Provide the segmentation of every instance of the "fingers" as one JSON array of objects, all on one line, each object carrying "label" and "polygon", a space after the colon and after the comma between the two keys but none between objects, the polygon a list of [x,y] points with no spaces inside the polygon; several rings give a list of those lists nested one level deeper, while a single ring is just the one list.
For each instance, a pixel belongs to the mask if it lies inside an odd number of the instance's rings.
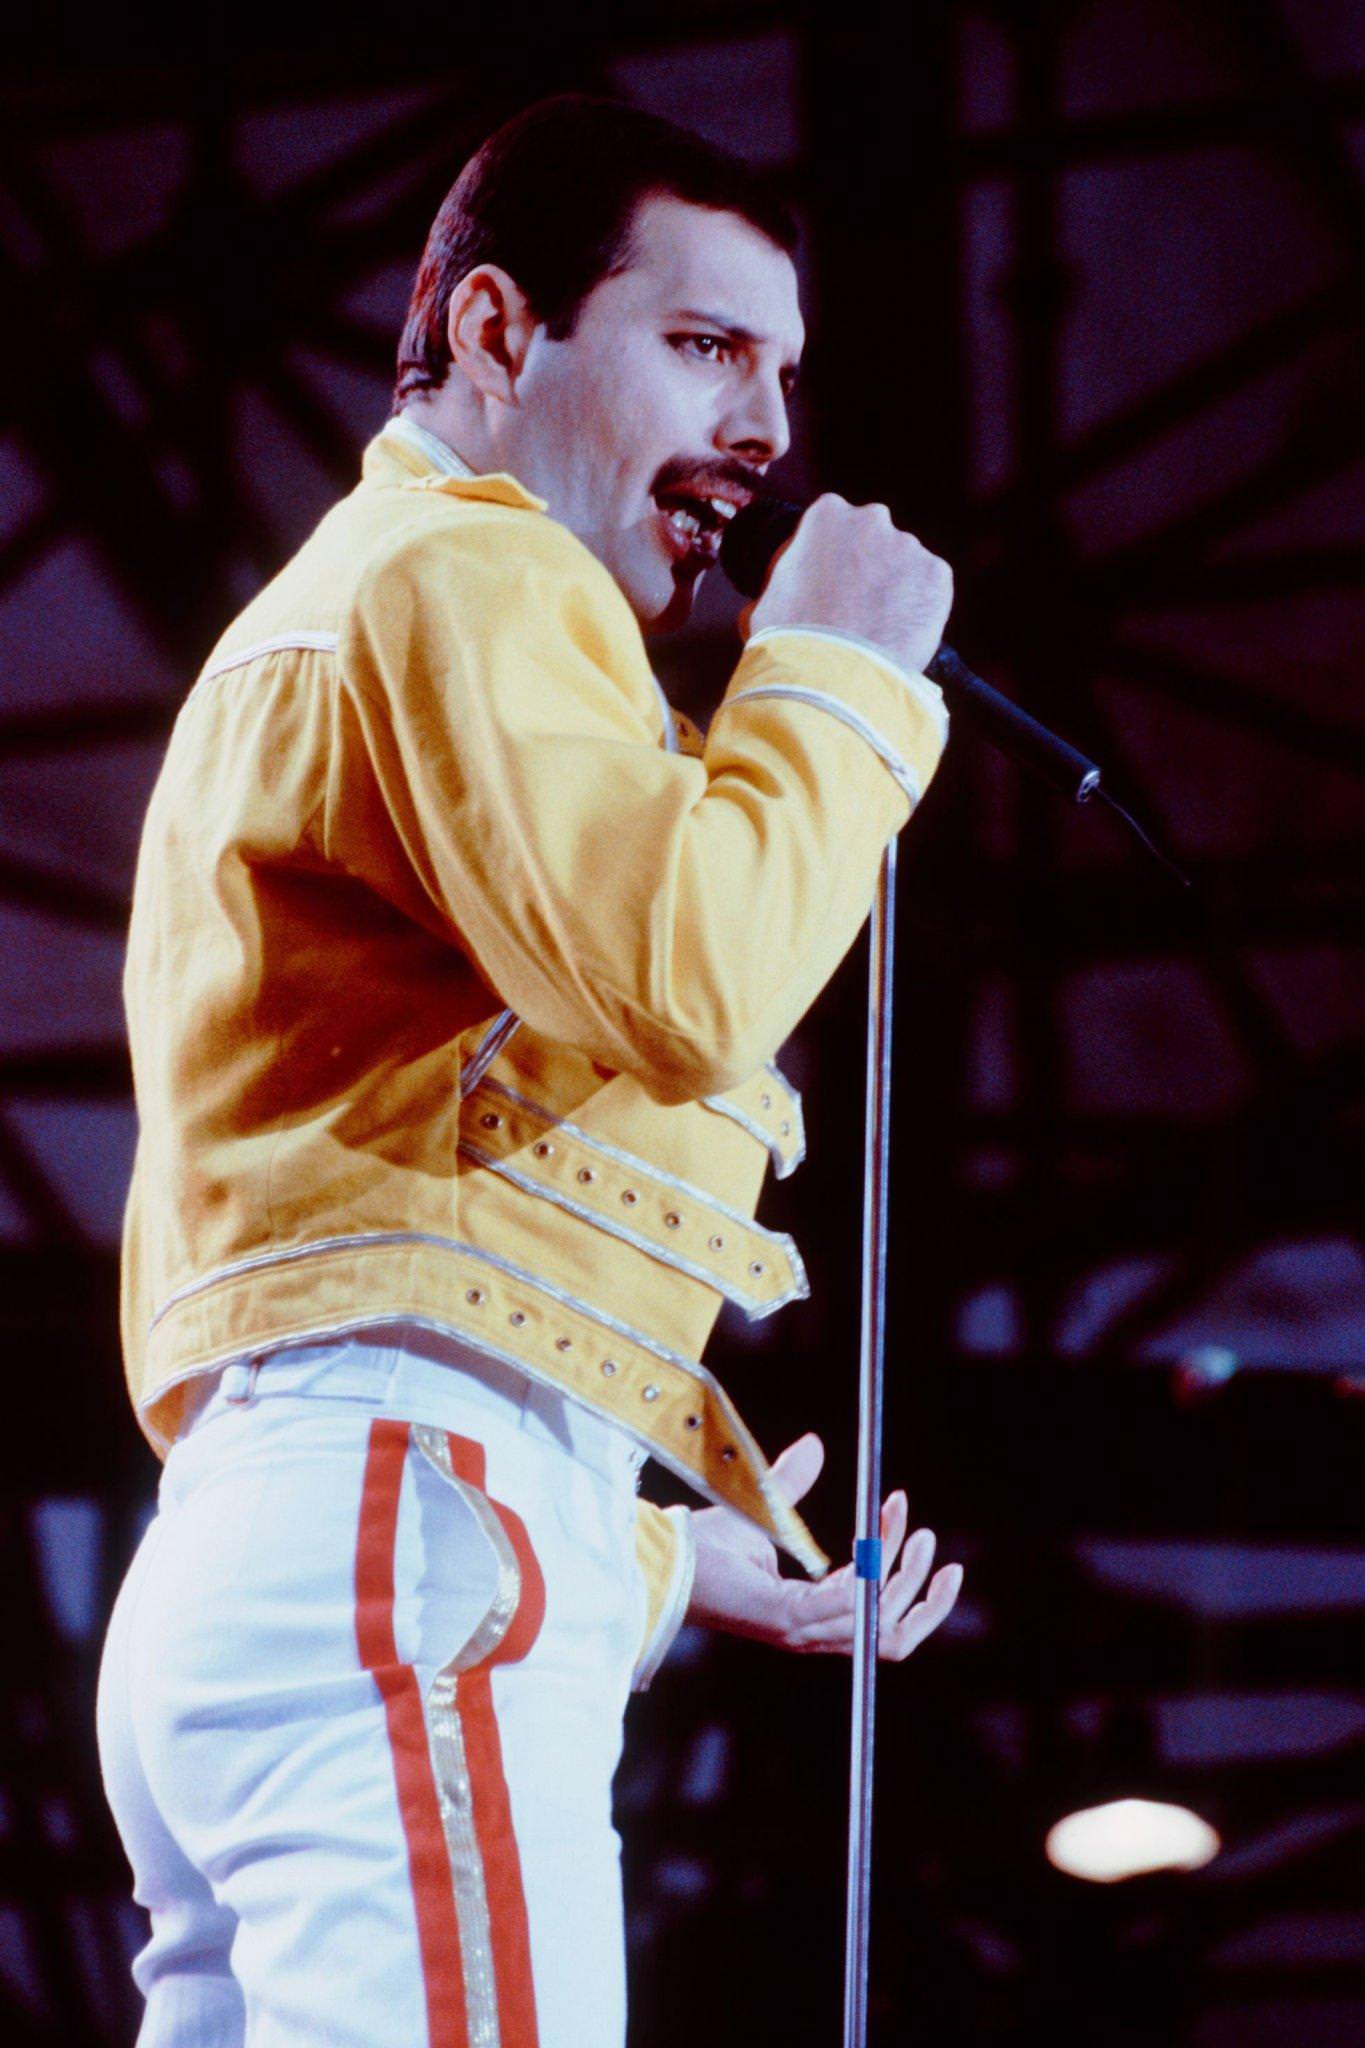
[{"label": "fingers", "polygon": [[923,1585],[933,1560],[936,1544],[934,1532],[926,1528],[918,1529],[906,1545],[900,1566],[892,1578],[885,1581],[881,1602],[882,1627],[895,1626],[905,1617]]},{"label": "fingers", "polygon": [[823,1443],[817,1432],[808,1432],[774,1458],[771,1469],[772,1476],[788,1501],[794,1503],[807,1493],[821,1471],[825,1455]]},{"label": "fingers", "polygon": [[895,1560],[904,1539],[908,1518],[908,1500],[903,1490],[898,1490],[889,1496],[881,1511],[880,1531],[883,1548],[881,1578],[883,1588],[887,1585]]},{"label": "fingers", "polygon": [[879,1631],[879,1658],[889,1661],[902,1661],[944,1621],[955,1603],[963,1581],[963,1567],[957,1563],[950,1563],[935,1574],[925,1599],[912,1607],[906,1615],[889,1629]]},{"label": "fingers", "polygon": [[[935,1573],[924,1599],[916,1600],[932,1562],[936,1541],[933,1531],[920,1528],[906,1545],[900,1568],[892,1573],[885,1557],[879,1604],[878,1649],[882,1661],[902,1661],[944,1621],[955,1603],[963,1581],[963,1566],[951,1562]],[[817,1584],[782,1581],[786,1607],[783,1635],[788,1648],[846,1655],[853,1647],[857,1581],[852,1563],[834,1572]],[[883,1512],[883,1530],[887,1527],[889,1505]]]}]

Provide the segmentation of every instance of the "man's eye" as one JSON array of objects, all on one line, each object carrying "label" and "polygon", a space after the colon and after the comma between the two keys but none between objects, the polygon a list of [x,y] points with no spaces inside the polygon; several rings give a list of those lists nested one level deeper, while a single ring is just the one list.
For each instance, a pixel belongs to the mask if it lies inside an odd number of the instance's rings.
[{"label": "man's eye", "polygon": [[690,347],[696,350],[703,361],[713,362],[720,360],[722,355],[732,351],[733,345],[725,338],[717,335],[688,333],[671,337],[674,347],[682,349]]}]

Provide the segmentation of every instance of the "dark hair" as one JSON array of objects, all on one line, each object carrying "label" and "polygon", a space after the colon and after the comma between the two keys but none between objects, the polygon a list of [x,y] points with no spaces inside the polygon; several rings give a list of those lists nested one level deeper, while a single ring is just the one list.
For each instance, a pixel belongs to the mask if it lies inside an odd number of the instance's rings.
[{"label": "dark hair", "polygon": [[417,392],[444,384],[451,358],[445,329],[450,295],[461,279],[480,263],[495,263],[515,279],[553,340],[571,336],[583,301],[600,281],[630,266],[632,222],[639,200],[657,194],[740,215],[789,255],[798,242],[795,222],[785,202],[751,168],[677,125],[616,99],[566,93],[537,102],[502,125],[466,163],[435,216],[417,273],[399,346],[393,412]]}]

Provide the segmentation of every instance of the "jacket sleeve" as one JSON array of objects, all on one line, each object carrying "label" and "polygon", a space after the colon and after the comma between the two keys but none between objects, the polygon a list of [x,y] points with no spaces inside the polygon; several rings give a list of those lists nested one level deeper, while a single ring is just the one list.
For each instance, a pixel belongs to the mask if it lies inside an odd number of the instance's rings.
[{"label": "jacket sleeve", "polygon": [[738,1084],[776,1053],[850,947],[870,907],[883,847],[907,818],[940,758],[947,730],[938,690],[850,638],[804,629],[760,634],[745,648],[698,758],[664,750],[659,702],[637,625],[617,584],[570,532],[545,516],[512,510],[463,526],[426,521],[361,576],[339,640],[340,671],[380,800],[428,905],[505,1004],[537,1031],[632,1074],[661,1102],[683,1102]]},{"label": "jacket sleeve", "polygon": [[646,1691],[680,1629],[688,1607],[695,1564],[695,1541],[690,1514],[683,1506],[661,1509],[644,1499],[637,1499],[635,1534],[636,1554],[648,1590],[645,1626],[630,1688],[634,1691]]}]

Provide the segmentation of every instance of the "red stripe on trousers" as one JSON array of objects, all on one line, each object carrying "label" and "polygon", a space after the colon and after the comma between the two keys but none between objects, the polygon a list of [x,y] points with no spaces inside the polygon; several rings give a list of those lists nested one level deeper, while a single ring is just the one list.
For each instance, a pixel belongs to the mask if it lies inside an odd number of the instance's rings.
[{"label": "red stripe on trousers", "polygon": [[[515,1552],[522,1586],[517,1610],[501,1644],[484,1663],[459,1677],[456,1693],[471,1789],[475,1832],[482,1860],[491,1927],[494,1971],[502,2048],[536,2048],[538,2037],[531,1966],[528,1914],[492,1693],[491,1670],[494,1664],[519,1661],[529,1653],[545,1615],[545,1582],[524,1524],[509,1506],[489,1500]],[[452,1434],[448,1437],[453,1469],[461,1481],[486,1493],[486,1464],[483,1446]]]},{"label": "red stripe on trousers", "polygon": [[438,1799],[419,1684],[412,1667],[399,1663],[394,1632],[394,1553],[400,1492],[409,1440],[408,1423],[384,1417],[372,1422],[364,1477],[355,1566],[356,1632],[359,1656],[376,1680],[384,1705],[401,1818],[407,1846],[431,2048],[466,2048],[468,2038],[465,1984],[451,1868]]}]

